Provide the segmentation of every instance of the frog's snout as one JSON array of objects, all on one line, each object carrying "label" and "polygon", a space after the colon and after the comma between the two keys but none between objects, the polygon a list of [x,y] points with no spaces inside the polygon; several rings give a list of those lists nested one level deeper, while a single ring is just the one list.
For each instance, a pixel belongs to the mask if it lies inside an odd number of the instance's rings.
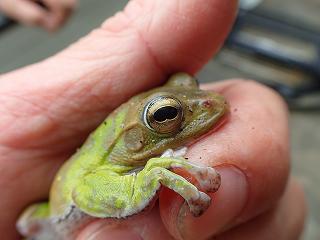
[{"label": "frog's snout", "polygon": [[214,105],[214,101],[213,101],[209,99],[205,100],[200,104],[205,108],[212,108]]},{"label": "frog's snout", "polygon": [[200,100],[199,105],[202,110],[203,111],[208,113],[208,115],[217,115],[215,114],[223,115],[226,110],[228,109],[228,105],[226,101],[223,97],[213,93],[210,93],[206,95]]}]

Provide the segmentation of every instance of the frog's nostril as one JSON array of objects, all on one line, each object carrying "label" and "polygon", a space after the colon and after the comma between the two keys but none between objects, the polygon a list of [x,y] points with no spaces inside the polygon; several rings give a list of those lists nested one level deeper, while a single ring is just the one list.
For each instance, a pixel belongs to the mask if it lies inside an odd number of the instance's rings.
[{"label": "frog's nostril", "polygon": [[202,102],[202,106],[206,108],[211,108],[213,105],[214,104],[212,100],[206,100]]}]

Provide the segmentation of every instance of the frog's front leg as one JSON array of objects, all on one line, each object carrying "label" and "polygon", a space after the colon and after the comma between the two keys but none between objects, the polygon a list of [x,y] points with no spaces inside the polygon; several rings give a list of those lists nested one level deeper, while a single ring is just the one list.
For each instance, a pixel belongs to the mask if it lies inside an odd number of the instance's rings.
[{"label": "frog's front leg", "polygon": [[191,163],[182,158],[172,158],[163,157],[157,158],[150,159],[143,170],[138,173],[135,188],[141,188],[145,194],[152,185],[154,190],[158,185],[160,183],[176,192],[184,198],[188,204],[193,215],[196,216],[200,216],[209,206],[211,202],[211,198],[203,192],[199,191],[196,187],[181,176],[169,171],[170,168],[181,168],[192,174],[196,179],[202,189],[210,192],[214,192],[218,190],[221,181],[220,176],[217,171],[210,167],[203,167]]},{"label": "frog's front leg", "polygon": [[221,179],[220,175],[214,168],[206,166],[202,166],[194,164],[181,157],[165,157],[171,154],[166,154],[159,158],[154,158],[149,160],[144,169],[145,170],[149,170],[156,167],[160,167],[168,169],[181,168],[188,172],[196,179],[198,184],[199,184],[201,189],[210,192],[216,192],[219,188],[221,183]]}]

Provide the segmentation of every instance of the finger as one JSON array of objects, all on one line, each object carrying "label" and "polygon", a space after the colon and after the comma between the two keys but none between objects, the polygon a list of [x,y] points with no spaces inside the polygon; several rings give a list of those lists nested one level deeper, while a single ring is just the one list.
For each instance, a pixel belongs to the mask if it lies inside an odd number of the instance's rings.
[{"label": "finger", "polygon": [[77,3],[77,0],[42,0],[47,4],[48,4],[49,7],[53,8],[70,9],[70,10],[75,8]]},{"label": "finger", "polygon": [[64,9],[73,9],[75,8],[77,4],[77,0],[28,0],[36,3],[40,6],[41,6],[46,9],[59,9],[57,8]]},{"label": "finger", "polygon": [[0,8],[5,14],[14,19],[26,25],[35,26],[45,26],[46,24],[46,20],[47,12],[42,8],[33,2],[31,2],[27,0],[11,0],[9,1],[0,1]]},{"label": "finger", "polygon": [[44,3],[48,8],[50,12],[50,17],[49,21],[50,25],[50,29],[49,30],[53,31],[59,28],[60,27],[67,21],[74,9],[76,4],[76,0],[43,0]]},{"label": "finger", "polygon": [[291,180],[282,198],[275,208],[259,216],[248,222],[226,232],[215,238],[217,240],[245,240],[249,239],[262,240],[278,239],[285,240],[299,240],[304,227],[306,212],[306,203],[302,187],[298,183],[293,180]]},{"label": "finger", "polygon": [[190,161],[201,162],[207,165],[216,166],[221,175],[222,184],[218,192],[212,195],[213,203],[203,216],[196,218],[192,217],[187,207],[178,196],[168,191],[164,191],[160,198],[160,210],[163,221],[172,235],[179,239],[205,239],[254,217],[272,207],[275,202],[281,197],[286,185],[289,170],[288,123],[286,107],[281,98],[272,91],[261,85],[248,81],[230,81],[218,84],[217,89],[214,84],[205,87],[209,89],[216,89],[226,97],[230,105],[230,115],[227,121],[220,129],[191,146],[187,155]]},{"label": "finger", "polygon": [[173,240],[173,238],[167,231],[162,222],[159,214],[158,207],[154,207],[149,211],[142,214],[136,216],[130,217],[124,221],[124,220],[117,221],[113,220],[100,220],[93,223],[89,225],[78,235],[77,240],[84,240],[88,239],[93,240],[115,240],[113,239],[122,240],[142,240],[140,239],[149,240]]},{"label": "finger", "polygon": [[61,4],[64,8],[69,9],[75,9],[77,5],[77,0],[61,0]]}]

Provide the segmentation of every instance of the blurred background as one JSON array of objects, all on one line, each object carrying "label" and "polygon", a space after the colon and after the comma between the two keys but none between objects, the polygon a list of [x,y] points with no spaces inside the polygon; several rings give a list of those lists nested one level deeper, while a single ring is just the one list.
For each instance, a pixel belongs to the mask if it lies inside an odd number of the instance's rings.
[{"label": "blurred background", "polygon": [[[229,78],[250,78],[261,82],[273,88],[281,94],[289,104],[291,117],[290,121],[292,146],[293,172],[304,185],[309,204],[309,214],[303,240],[320,240],[320,176],[319,172],[320,168],[320,60],[320,0],[242,0],[240,6],[239,15],[233,30],[223,48],[215,58],[211,60],[203,70],[197,75],[201,82],[209,82]],[[80,0],[76,12],[64,28],[53,34],[37,28],[28,28],[15,23],[0,15],[0,74],[38,61],[54,54],[101,24],[103,20],[112,15],[126,4],[127,0]]]}]

